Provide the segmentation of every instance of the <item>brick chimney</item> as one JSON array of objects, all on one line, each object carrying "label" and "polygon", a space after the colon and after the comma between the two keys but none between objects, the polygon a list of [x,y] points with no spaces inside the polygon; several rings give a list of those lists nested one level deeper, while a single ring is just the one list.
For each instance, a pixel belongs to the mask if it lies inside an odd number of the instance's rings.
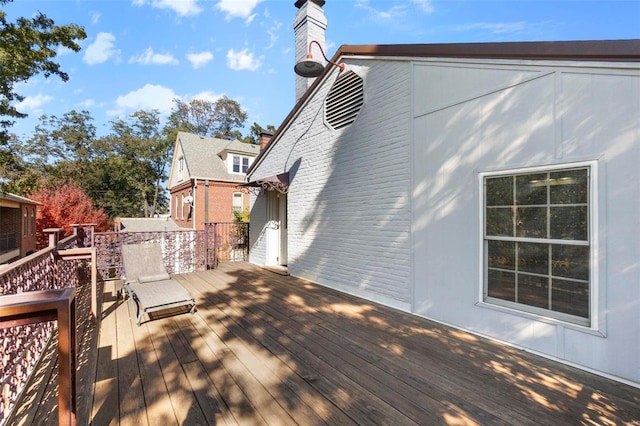
[{"label": "brick chimney", "polygon": [[260,132],[259,137],[260,152],[262,152],[266,146],[270,141],[274,134],[275,133],[268,131],[264,130]]},{"label": "brick chimney", "polygon": [[[325,0],[297,0],[294,5],[298,8],[294,22],[295,44],[295,63],[306,59],[308,54],[309,44],[312,40],[317,41],[326,52],[325,33],[327,22],[322,6],[325,4]],[[300,99],[315,79],[313,78],[307,78],[296,75],[296,101]],[[314,60],[324,62],[323,55],[315,44],[312,47],[312,53]]]}]

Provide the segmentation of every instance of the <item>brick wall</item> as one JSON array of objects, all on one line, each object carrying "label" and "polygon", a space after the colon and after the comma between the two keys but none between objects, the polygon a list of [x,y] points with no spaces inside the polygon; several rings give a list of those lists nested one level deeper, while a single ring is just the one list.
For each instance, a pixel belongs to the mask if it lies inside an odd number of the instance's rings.
[{"label": "brick wall", "polygon": [[[205,221],[212,222],[232,222],[234,218],[233,215],[233,194],[237,192],[241,192],[236,182],[229,182],[209,181],[208,188],[204,180],[198,180],[195,187],[195,192],[190,185],[176,188],[171,195],[172,199],[172,207],[171,214],[173,218],[179,226],[195,229],[204,229],[204,225]],[[193,209],[189,205],[181,202],[182,198],[190,195],[194,198]],[[249,207],[249,195],[242,192],[243,200],[243,205],[245,209]],[[175,218],[175,209],[176,195],[178,204],[178,214]],[[206,194],[208,190],[208,203]],[[204,205],[208,204],[208,210]]]},{"label": "brick wall", "polygon": [[[410,139],[411,129],[410,106],[410,64],[390,61],[377,63],[370,68],[354,65],[348,67],[364,78],[365,104],[354,124],[337,131],[330,129],[324,121],[323,102],[336,74],[332,74],[302,110],[252,175],[253,179],[290,171],[290,187],[288,195],[288,266],[290,274],[406,310],[410,309],[411,277],[410,233],[411,227],[410,192]],[[252,220],[252,253],[262,253],[261,229]],[[251,260],[259,264],[257,257],[252,255]]]}]

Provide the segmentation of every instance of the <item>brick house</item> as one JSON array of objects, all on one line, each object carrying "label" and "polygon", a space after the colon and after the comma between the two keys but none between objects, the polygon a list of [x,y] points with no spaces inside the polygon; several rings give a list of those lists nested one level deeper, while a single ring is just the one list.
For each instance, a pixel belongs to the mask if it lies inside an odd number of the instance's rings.
[{"label": "brick house", "polygon": [[40,203],[14,194],[6,193],[0,193],[0,264],[7,263],[26,256],[34,252],[36,248],[36,208]]},{"label": "brick house", "polygon": [[180,132],[176,139],[168,184],[170,195],[170,216],[180,228],[204,229],[204,224],[210,222],[233,222],[233,210],[243,211],[249,208],[249,195],[239,187],[245,180],[246,171],[258,154],[260,149],[258,145],[244,143],[237,140],[233,141]]}]

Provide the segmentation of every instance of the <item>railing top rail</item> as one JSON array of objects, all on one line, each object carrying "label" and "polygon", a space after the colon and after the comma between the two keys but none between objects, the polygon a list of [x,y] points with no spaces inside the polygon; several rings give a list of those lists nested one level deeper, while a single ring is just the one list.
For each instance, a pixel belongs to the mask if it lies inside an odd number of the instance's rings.
[{"label": "railing top rail", "polygon": [[32,262],[36,259],[50,255],[51,252],[55,250],[55,247],[47,247],[9,264],[0,266],[0,276],[1,276]]}]

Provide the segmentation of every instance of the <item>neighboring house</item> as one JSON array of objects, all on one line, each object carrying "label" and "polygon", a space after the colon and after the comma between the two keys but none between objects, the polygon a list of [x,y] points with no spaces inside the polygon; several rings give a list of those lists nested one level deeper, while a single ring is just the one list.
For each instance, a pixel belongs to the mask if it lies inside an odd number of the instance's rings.
[{"label": "neighboring house", "polygon": [[183,230],[185,228],[181,228],[168,216],[161,216],[163,217],[145,218],[127,218],[119,217],[114,220],[114,227],[116,232],[148,232],[171,231]]},{"label": "neighboring house", "polygon": [[260,146],[240,142],[207,137],[181,132],[176,139],[168,186],[170,194],[171,216],[180,228],[204,229],[204,224],[211,222],[230,222],[234,219],[233,210],[242,211],[249,207],[249,195],[238,186],[245,181],[246,171],[260,151]]},{"label": "neighboring house", "polygon": [[332,59],[347,66],[343,72],[331,65],[299,100],[247,174],[250,186],[271,182],[271,188],[251,200],[250,261],[259,265],[287,265],[289,274],[305,279],[640,386],[640,44],[640,40],[364,46],[342,46]]},{"label": "neighboring house", "polygon": [[36,208],[40,203],[20,196],[8,193],[0,193],[0,264],[7,263],[26,256],[32,253],[36,250]]}]

